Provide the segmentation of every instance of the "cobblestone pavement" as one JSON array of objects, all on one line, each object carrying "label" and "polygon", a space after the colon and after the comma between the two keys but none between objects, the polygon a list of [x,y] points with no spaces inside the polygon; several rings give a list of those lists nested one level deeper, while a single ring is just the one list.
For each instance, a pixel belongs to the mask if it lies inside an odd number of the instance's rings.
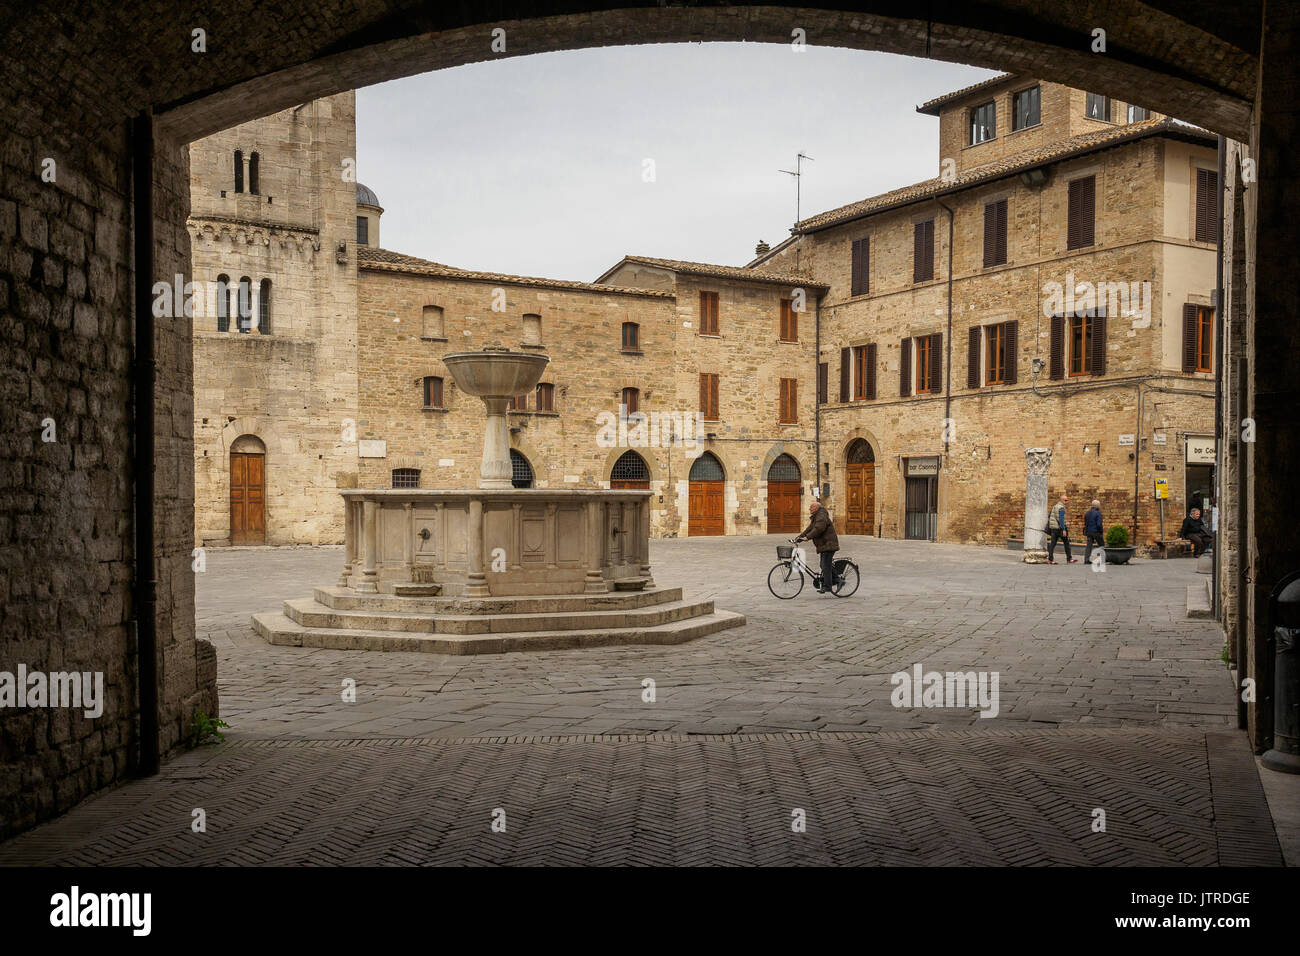
[{"label": "cobblestone pavement", "polygon": [[[1233,693],[1214,624],[1184,619],[1185,586],[1195,574],[1190,561],[1144,562],[1098,574],[1083,566],[1023,566],[1011,552],[913,542],[841,539],[864,569],[863,587],[846,602],[809,593],[782,603],[765,590],[776,537],[653,542],[656,580],[748,615],[748,625],[676,647],[629,647],[468,657],[270,647],[253,634],[247,618],[333,579],[343,556],[337,549],[211,551],[199,588],[199,630],[218,645],[223,715],[232,725],[227,744],[182,755],[153,777],[99,795],[60,818],[0,846],[0,864],[696,864],[880,864],[1277,865],[1282,857],[1252,755],[1233,723]],[[998,717],[982,720],[973,709],[904,709],[891,706],[889,675],[918,663],[926,670],[998,670]],[[339,685],[356,680],[357,703],[343,703]],[[206,833],[190,830],[195,807],[206,811]],[[645,678],[656,681],[654,703],[642,702]]]}]

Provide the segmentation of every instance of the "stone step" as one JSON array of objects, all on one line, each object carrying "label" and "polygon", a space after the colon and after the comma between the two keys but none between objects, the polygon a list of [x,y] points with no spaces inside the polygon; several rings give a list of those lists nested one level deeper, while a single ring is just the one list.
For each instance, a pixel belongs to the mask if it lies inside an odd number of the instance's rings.
[{"label": "stone step", "polygon": [[678,644],[746,623],[744,616],[735,612],[715,610],[708,614],[648,627],[567,630],[513,633],[488,635],[426,634],[379,630],[304,627],[280,613],[262,613],[253,616],[254,629],[270,644],[344,650],[407,651],[456,655],[552,650],[639,644],[650,645]]},{"label": "stone step", "polygon": [[1194,584],[1187,585],[1186,596],[1186,613],[1188,618],[1208,618],[1213,616],[1209,593],[1206,581],[1198,581]]},{"label": "stone step", "polygon": [[396,583],[392,585],[394,595],[398,597],[427,597],[436,596],[441,593],[442,585],[435,583]]},{"label": "stone step", "polygon": [[655,588],[648,590],[594,594],[531,595],[493,597],[480,599],[448,597],[404,597],[386,594],[359,594],[349,588],[329,587],[313,588],[313,599],[327,607],[340,610],[369,610],[405,613],[413,612],[459,614],[552,613],[589,610],[632,609],[682,600],[682,588]]},{"label": "stone step", "polygon": [[308,598],[287,600],[284,604],[284,615],[303,627],[447,634],[480,634],[537,631],[583,630],[609,628],[648,627],[712,613],[713,601],[684,602],[679,601],[656,604],[644,608],[561,611],[549,613],[469,614],[449,614],[425,612],[402,612],[363,609],[351,610],[332,608]]}]

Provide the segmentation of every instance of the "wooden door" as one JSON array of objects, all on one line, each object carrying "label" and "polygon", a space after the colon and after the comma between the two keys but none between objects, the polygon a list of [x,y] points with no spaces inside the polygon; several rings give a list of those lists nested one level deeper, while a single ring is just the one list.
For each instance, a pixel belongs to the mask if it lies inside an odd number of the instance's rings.
[{"label": "wooden door", "polygon": [[689,484],[688,506],[689,510],[688,535],[693,536],[724,535],[724,493],[725,481],[703,480],[691,480]]},{"label": "wooden door", "polygon": [[263,454],[232,453],[230,469],[230,520],[232,545],[265,545],[265,485],[264,458]]},{"label": "wooden door", "polygon": [[846,466],[846,505],[845,534],[874,535],[874,463],[851,463]]},{"label": "wooden door", "polygon": [[802,530],[802,481],[768,480],[768,533],[797,533]]}]

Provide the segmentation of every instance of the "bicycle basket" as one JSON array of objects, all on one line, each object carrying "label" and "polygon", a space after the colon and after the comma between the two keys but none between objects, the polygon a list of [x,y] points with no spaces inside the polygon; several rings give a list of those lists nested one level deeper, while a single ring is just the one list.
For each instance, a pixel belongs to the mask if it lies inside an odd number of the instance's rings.
[{"label": "bicycle basket", "polygon": [[792,558],[794,549],[793,546],[785,545],[779,545],[776,547],[778,559],[787,560]]}]

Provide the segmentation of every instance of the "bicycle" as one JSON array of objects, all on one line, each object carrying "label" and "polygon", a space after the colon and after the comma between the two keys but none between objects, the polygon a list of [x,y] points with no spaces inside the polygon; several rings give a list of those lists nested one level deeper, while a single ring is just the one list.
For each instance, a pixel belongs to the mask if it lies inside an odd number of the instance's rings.
[{"label": "bicycle", "polygon": [[[778,561],[768,573],[768,588],[777,599],[789,600],[797,596],[803,588],[805,570],[811,575],[814,587],[821,588],[821,572],[808,566],[803,557],[803,549],[795,549],[794,539],[790,539],[790,545],[777,545]],[[855,593],[860,583],[859,567],[849,558],[838,558],[832,563],[836,579],[831,588],[831,593],[837,597],[846,598]]]}]

